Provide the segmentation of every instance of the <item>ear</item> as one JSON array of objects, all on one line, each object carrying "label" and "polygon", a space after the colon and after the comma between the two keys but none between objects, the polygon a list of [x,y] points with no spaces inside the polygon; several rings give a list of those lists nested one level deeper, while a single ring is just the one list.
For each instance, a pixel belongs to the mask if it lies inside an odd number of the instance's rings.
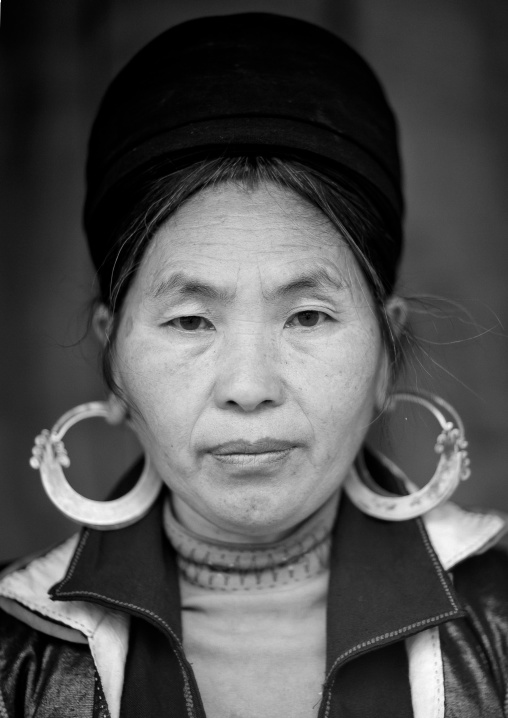
[{"label": "ear", "polygon": [[[111,336],[113,328],[114,317],[112,313],[104,304],[100,304],[93,313],[92,324],[95,333],[104,349],[106,349],[111,340]],[[110,414],[107,419],[110,423],[115,424],[120,423],[124,420],[129,418],[130,414],[128,404],[122,394],[122,387],[119,378],[115,376],[113,381],[116,391],[114,389],[110,394],[108,401],[110,406]]]},{"label": "ear", "polygon": [[[387,301],[384,307],[384,311],[391,331],[395,340],[399,338],[401,333],[405,326],[408,318],[408,309],[407,302],[403,299],[397,296],[392,296]],[[376,390],[376,407],[380,412],[385,408],[388,397],[392,379],[390,355],[387,347],[383,346],[383,351],[382,364],[380,368],[379,378]]]},{"label": "ear", "polygon": [[408,320],[408,306],[406,300],[400,297],[394,295],[388,299],[385,305],[385,311],[392,330],[397,338],[399,337]]},{"label": "ear", "polygon": [[123,398],[112,392],[108,396],[108,403],[110,412],[106,419],[110,424],[117,425],[122,423],[130,417],[129,410],[126,402]]},{"label": "ear", "polygon": [[104,304],[100,304],[95,311],[92,320],[92,325],[95,333],[103,347],[109,342],[113,325],[113,316],[111,312]]}]

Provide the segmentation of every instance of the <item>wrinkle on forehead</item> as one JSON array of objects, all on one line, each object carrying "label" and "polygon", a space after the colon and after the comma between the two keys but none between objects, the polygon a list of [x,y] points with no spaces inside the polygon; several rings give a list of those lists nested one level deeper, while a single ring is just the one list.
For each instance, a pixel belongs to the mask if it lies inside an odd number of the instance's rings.
[{"label": "wrinkle on forehead", "polygon": [[180,274],[189,274],[188,284],[203,284],[212,277],[220,279],[216,293],[229,294],[243,281],[261,283],[263,294],[267,296],[278,291],[287,294],[289,289],[283,285],[300,283],[301,290],[304,284],[324,285],[326,277],[338,289],[351,286],[348,258],[355,262],[350,249],[337,230],[322,212],[292,191],[273,185],[263,185],[256,188],[241,188],[231,184],[223,184],[217,187],[205,189],[188,200],[157,232],[143,260],[140,270],[143,294],[151,298],[167,293],[177,281],[182,285]]},{"label": "wrinkle on forehead", "polygon": [[[177,271],[173,272],[148,290],[147,294],[149,298],[155,301],[163,297],[198,298],[205,298],[229,304],[233,302],[236,297],[238,287],[241,281],[240,269],[236,275],[234,283],[228,281],[228,286],[215,284],[191,272]],[[310,290],[315,295],[320,292],[325,295],[327,292],[341,290],[347,285],[339,275],[335,276],[326,266],[317,266],[304,269],[278,284],[271,286],[265,279],[261,266],[257,263],[255,267],[264,298],[268,301],[282,300]]]},{"label": "wrinkle on forehead", "polygon": [[[216,225],[232,229],[243,228],[243,220],[255,213],[259,226],[259,230],[274,228],[280,229],[285,225],[291,230],[302,231],[301,220],[305,221],[307,231],[311,226],[315,231],[315,239],[318,238],[328,245],[344,241],[337,229],[323,212],[306,199],[290,189],[271,183],[264,182],[253,188],[230,182],[224,182],[217,186],[205,188],[187,200],[184,205],[169,218],[168,223],[174,230],[195,230]],[[243,201],[239,204],[229,204],[226,211],[216,214],[211,223],[208,213],[203,211],[203,205],[208,203],[211,197],[216,198],[219,203],[226,197],[234,195]],[[237,225],[234,220],[238,220],[241,224]]]}]

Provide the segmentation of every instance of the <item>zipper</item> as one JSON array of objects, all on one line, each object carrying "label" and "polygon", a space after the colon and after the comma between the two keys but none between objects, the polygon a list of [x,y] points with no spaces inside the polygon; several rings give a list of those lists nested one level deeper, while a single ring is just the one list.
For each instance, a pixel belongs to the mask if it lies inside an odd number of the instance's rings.
[{"label": "zipper", "polygon": [[184,694],[188,718],[206,718],[203,703],[192,667],[185,655],[182,643],[178,637],[166,622],[158,620],[156,614],[149,614],[134,605],[115,600],[111,601],[105,597],[94,596],[93,601],[88,594],[78,594],[71,600],[80,600],[96,604],[111,610],[117,610],[122,609],[127,613],[146,620],[158,629],[163,631],[169,640],[172,649],[176,655],[182,673],[184,685]]},{"label": "zipper", "polygon": [[317,718],[328,718],[330,713],[332,696],[332,690],[336,675],[339,667],[337,665],[327,676],[323,685],[323,690],[321,702]]},{"label": "zipper", "polygon": [[331,699],[331,685],[328,689],[323,689],[323,693],[320,707],[318,713],[318,718],[327,718],[329,714]]},{"label": "zipper", "polygon": [[173,650],[178,654],[181,661],[182,670],[184,677],[184,684],[188,683],[188,687],[190,694],[190,699],[187,704],[187,695],[186,697],[186,701],[189,718],[206,718],[206,716],[202,700],[194,673],[191,666],[187,660],[180,642],[179,640],[178,642],[182,648],[172,646]]}]

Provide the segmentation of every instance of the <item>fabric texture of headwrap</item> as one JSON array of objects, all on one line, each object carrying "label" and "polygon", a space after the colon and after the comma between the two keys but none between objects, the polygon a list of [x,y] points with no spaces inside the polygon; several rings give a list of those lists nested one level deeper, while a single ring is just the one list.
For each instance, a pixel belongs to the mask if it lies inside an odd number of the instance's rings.
[{"label": "fabric texture of headwrap", "polygon": [[[151,168],[164,165],[164,172],[180,169],[198,160],[220,156],[261,155],[297,159],[330,175],[345,169],[371,189],[400,227],[403,207],[396,121],[378,79],[364,60],[348,45],[330,32],[301,20],[264,13],[247,13],[191,20],[162,33],[135,55],[109,86],[96,117],[89,144],[84,222],[95,267],[100,267],[111,248],[111,241],[101,229],[101,217],[124,182],[135,175],[144,176]],[[401,254],[401,231],[395,241],[385,248],[384,263],[395,267]]]}]

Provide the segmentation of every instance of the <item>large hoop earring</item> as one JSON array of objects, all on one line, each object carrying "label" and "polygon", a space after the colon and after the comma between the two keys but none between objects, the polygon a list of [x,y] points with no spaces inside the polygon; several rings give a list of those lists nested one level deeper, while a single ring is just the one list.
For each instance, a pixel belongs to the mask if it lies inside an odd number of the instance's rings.
[{"label": "large hoop earring", "polygon": [[[470,462],[467,454],[464,427],[460,417],[453,407],[440,397],[407,391],[401,391],[393,394],[390,400],[390,409],[399,402],[407,401],[418,404],[428,409],[438,421],[442,430],[437,439],[435,450],[440,456],[437,468],[430,481],[422,488],[406,496],[398,496],[385,491],[375,483],[361,457],[344,482],[344,490],[352,502],[363,512],[376,518],[392,521],[401,521],[415,518],[424,514],[450,498],[460,482],[470,477]],[[395,467],[396,472],[403,476],[402,472]]]},{"label": "large hoop earring", "polygon": [[103,417],[110,423],[120,423],[122,416],[113,402],[90,402],[78,406],[65,413],[56,423],[50,431],[44,430],[36,437],[29,465],[35,469],[39,469],[43,486],[52,503],[65,515],[74,522],[99,530],[119,529],[136,522],[146,514],[155,501],[160,491],[162,483],[150,469],[148,457],[146,457],[143,471],[138,481],[131,491],[117,499],[109,501],[96,501],[82,496],[71,487],[64,474],[63,467],[70,467],[70,460],[62,440],[68,429],[80,421],[94,417]]}]

